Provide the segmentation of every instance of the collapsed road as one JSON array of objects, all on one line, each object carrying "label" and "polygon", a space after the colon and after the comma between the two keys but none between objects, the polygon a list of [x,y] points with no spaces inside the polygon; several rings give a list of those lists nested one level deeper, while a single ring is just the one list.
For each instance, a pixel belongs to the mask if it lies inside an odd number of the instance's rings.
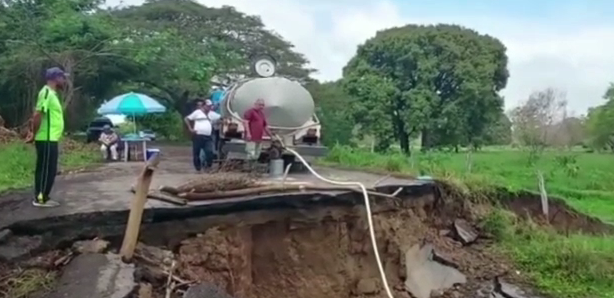
[{"label": "collapsed road", "polygon": [[[361,194],[349,191],[312,192],[232,198],[194,203],[183,207],[149,199],[144,215],[137,253],[145,263],[124,264],[116,254],[128,215],[128,207],[133,195],[128,191],[141,167],[130,164],[109,164],[96,173],[84,173],[63,177],[58,183],[56,197],[65,204],[59,209],[36,209],[29,207],[29,191],[17,191],[6,194],[0,202],[0,257],[3,261],[18,264],[31,262],[31,258],[59,249],[70,250],[71,262],[59,257],[51,263],[62,265],[62,271],[57,285],[47,297],[148,297],[165,297],[169,286],[167,279],[177,281],[170,297],[318,297],[385,297],[373,254]],[[378,192],[390,194],[397,191],[398,199],[372,198],[372,208],[378,245],[389,284],[393,287],[395,297],[428,298],[432,296],[465,297],[525,297],[531,295],[512,284],[525,282],[504,259],[489,250],[490,241],[473,225],[479,212],[466,200],[447,200],[433,182],[388,178],[375,187]],[[184,160],[177,158],[164,160],[155,176],[153,187],[183,184],[197,176],[182,173],[185,167]],[[378,182],[383,176],[330,169],[319,169],[325,176],[339,180],[358,180],[368,185]],[[77,240],[99,238],[81,245]],[[290,177],[297,180],[313,178],[299,175]],[[153,270],[151,264],[166,266]]]}]

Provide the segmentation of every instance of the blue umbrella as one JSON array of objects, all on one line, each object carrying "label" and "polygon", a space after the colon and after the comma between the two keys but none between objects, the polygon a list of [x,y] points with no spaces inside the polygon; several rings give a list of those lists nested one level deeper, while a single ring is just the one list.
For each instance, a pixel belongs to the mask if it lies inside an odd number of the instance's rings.
[{"label": "blue umbrella", "polygon": [[105,103],[97,110],[100,115],[111,114],[138,115],[152,113],[158,113],[165,112],[166,108],[154,99],[146,95],[138,93],[132,92],[117,96]]}]

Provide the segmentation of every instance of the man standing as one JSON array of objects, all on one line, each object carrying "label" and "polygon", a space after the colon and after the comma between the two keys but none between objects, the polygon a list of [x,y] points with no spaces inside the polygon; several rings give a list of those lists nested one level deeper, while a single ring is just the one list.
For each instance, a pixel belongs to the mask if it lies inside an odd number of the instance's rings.
[{"label": "man standing", "polygon": [[213,110],[218,113],[220,113],[221,105],[225,94],[224,90],[218,87],[215,87],[212,92],[210,97],[213,104]]},{"label": "man standing", "polygon": [[265,103],[263,99],[257,99],[253,108],[246,111],[243,117],[244,121],[246,143],[245,147],[248,158],[252,161],[257,160],[260,155],[262,147],[262,141],[265,133],[272,137],[271,131],[269,131],[266,119],[263,110],[265,106]]},{"label": "man standing", "polygon": [[[214,157],[213,154],[213,143],[212,134],[214,125],[221,120],[221,116],[212,110],[212,103],[210,100],[206,100],[202,106],[202,108],[196,110],[189,115],[184,120],[189,130],[192,134],[193,154],[193,162],[195,169],[198,173],[202,172],[203,166],[203,161],[200,156],[201,149],[205,154],[204,167],[207,168],[212,166]],[[190,122],[190,121],[194,122],[193,127]]]},{"label": "man standing", "polygon": [[[221,110],[221,105],[225,94],[224,90],[218,87],[215,87],[212,92],[210,97],[212,102],[214,111],[219,114]],[[213,130],[214,148],[214,152],[216,156],[219,156],[220,142],[221,137],[220,135],[221,123],[218,123],[218,125],[214,126]]]},{"label": "man standing", "polygon": [[35,197],[33,201],[33,205],[39,207],[55,207],[60,206],[58,202],[50,200],[49,196],[51,192],[57,174],[59,153],[58,144],[62,136],[64,128],[63,107],[58,95],[58,91],[65,83],[67,74],[58,67],[54,67],[47,70],[45,74],[46,80],[46,84],[39,92],[35,109],[32,121],[32,130],[28,135],[26,142],[30,143],[34,141],[36,151],[35,186]]},{"label": "man standing", "polygon": [[106,124],[103,128],[102,132],[100,135],[99,141],[101,144],[100,150],[101,150],[104,160],[108,159],[110,153],[112,161],[116,161],[118,158],[118,154],[117,150],[118,144],[118,138],[117,134],[113,130],[110,125]]}]

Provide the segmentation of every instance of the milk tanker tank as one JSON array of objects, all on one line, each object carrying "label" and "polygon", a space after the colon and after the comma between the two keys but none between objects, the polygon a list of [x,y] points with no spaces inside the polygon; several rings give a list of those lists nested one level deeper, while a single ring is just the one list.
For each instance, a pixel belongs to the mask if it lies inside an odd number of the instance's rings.
[{"label": "milk tanker tank", "polygon": [[[258,76],[238,81],[228,87],[221,103],[221,114],[226,120],[221,130],[223,140],[220,148],[223,159],[246,159],[244,133],[243,116],[247,110],[253,107],[257,99],[263,99],[265,103],[264,113],[270,130],[274,134],[282,138],[284,145],[293,149],[309,161],[327,154],[327,148],[321,145],[321,125],[315,113],[314,101],[310,93],[298,82],[279,76],[275,76],[275,62],[270,56],[260,56],[252,65],[252,69]],[[266,158],[275,149],[269,136],[265,136],[262,152]],[[275,155],[281,154],[286,161],[292,162],[294,156],[286,152],[276,151]]]}]

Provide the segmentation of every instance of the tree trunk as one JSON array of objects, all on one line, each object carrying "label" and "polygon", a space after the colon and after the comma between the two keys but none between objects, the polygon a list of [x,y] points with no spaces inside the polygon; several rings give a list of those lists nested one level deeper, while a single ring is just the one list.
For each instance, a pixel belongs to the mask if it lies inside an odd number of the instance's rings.
[{"label": "tree trunk", "polygon": [[430,136],[428,129],[424,128],[422,131],[421,136],[421,151],[425,152],[426,151],[430,150],[431,147]]},{"label": "tree trunk", "polygon": [[409,137],[407,133],[403,130],[404,131],[399,132],[399,136],[400,146],[403,153],[409,156],[411,155],[411,151]]}]

